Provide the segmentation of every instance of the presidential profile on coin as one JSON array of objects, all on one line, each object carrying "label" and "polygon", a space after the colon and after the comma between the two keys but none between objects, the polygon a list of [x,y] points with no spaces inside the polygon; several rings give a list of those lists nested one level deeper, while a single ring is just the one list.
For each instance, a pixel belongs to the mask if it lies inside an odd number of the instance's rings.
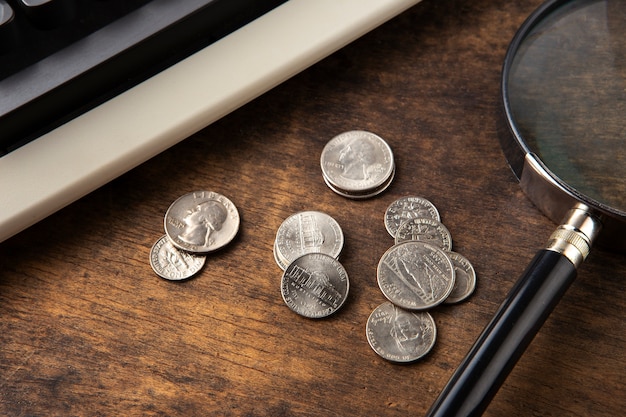
[{"label": "presidential profile on coin", "polygon": [[394,238],[398,229],[401,224],[409,219],[420,218],[429,218],[437,221],[441,221],[440,215],[435,205],[425,198],[417,196],[406,196],[397,199],[388,206],[385,212],[384,222],[386,230]]},{"label": "presidential profile on coin", "polygon": [[398,244],[407,241],[418,241],[436,246],[445,251],[451,251],[452,247],[452,239],[451,234],[447,228],[439,221],[429,218],[414,218],[404,221],[398,228],[395,237],[395,243]]},{"label": "presidential profile on coin", "polygon": [[419,312],[409,311],[398,307],[389,302],[385,302],[376,308],[368,318],[366,326],[366,337],[371,348],[381,357],[392,362],[405,363],[415,361],[425,356],[434,346],[437,334],[435,321],[429,313],[424,311]]},{"label": "presidential profile on coin", "polygon": [[226,197],[218,193],[210,191],[195,191],[182,196],[172,203],[165,215],[164,224],[166,234],[174,246],[182,250],[194,253],[208,253],[221,248],[231,242],[239,231],[240,217],[236,206]]},{"label": "presidential profile on coin", "polygon": [[320,162],[324,181],[334,192],[345,197],[355,199],[372,197],[384,191],[390,184],[395,172],[395,164],[392,150],[385,140],[373,133],[361,130],[355,130],[342,133],[334,137],[327,143],[322,151]]},{"label": "presidential profile on coin", "polygon": [[283,273],[281,280],[281,293],[284,301],[289,308],[296,313],[307,318],[321,318],[326,317],[334,313],[343,305],[347,298],[349,290],[349,279],[346,271],[339,261],[329,255],[320,253],[308,253],[291,262]]},{"label": "presidential profile on coin", "polygon": [[159,277],[173,281],[180,281],[190,278],[200,271],[205,263],[206,257],[202,255],[197,255],[180,250],[173,246],[167,235],[164,235],[158,239],[152,247],[150,253],[150,264],[153,270]]}]

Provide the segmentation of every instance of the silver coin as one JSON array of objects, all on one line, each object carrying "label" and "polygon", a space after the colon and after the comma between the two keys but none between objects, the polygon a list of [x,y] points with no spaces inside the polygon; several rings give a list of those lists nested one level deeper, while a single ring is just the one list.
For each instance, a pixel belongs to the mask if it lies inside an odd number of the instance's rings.
[{"label": "silver coin", "polygon": [[150,264],[155,273],[162,278],[169,280],[184,280],[190,278],[200,271],[205,264],[206,256],[196,255],[180,250],[173,246],[168,237],[164,235],[155,242],[150,251]]},{"label": "silver coin", "polygon": [[370,198],[376,196],[380,194],[388,188],[391,184],[395,176],[395,166],[394,169],[387,181],[378,187],[368,190],[364,192],[352,192],[336,188],[325,176],[324,181],[329,188],[337,194],[347,198],[354,199],[365,199]]},{"label": "silver coin", "polygon": [[412,362],[425,356],[434,346],[437,332],[434,318],[427,312],[414,312],[402,309],[389,302],[385,302],[376,308],[368,318],[366,326],[366,336],[371,347],[378,355],[387,360],[400,363]]},{"label": "silver coin", "polygon": [[323,176],[335,189],[342,190],[347,193],[360,193],[367,194],[372,190],[377,189],[382,185],[388,182],[394,171],[395,167],[393,153],[388,144],[380,137],[370,132],[356,130],[342,133],[329,141],[323,149],[320,160]]},{"label": "silver coin", "polygon": [[424,198],[415,196],[406,196],[398,199],[389,205],[385,213],[384,224],[389,234],[394,238],[399,227],[404,221],[415,218],[430,218],[437,221],[441,221],[439,212],[433,203]]},{"label": "silver coin", "polygon": [[380,259],[377,270],[377,281],[382,292],[389,301],[402,308],[413,310],[422,310],[431,308],[443,302],[451,292],[454,284],[454,267],[448,255],[442,250],[432,245],[416,241],[408,241],[392,246]]},{"label": "silver coin", "polygon": [[287,268],[288,264],[288,262],[281,257],[276,245],[276,241],[273,246],[273,250],[274,258],[276,263],[283,271]]},{"label": "silver coin", "polygon": [[304,211],[292,215],[285,219],[278,229],[275,241],[275,257],[279,259],[278,265],[283,268],[297,258],[308,253],[323,253],[335,258],[339,256],[344,244],[344,236],[341,228],[337,221],[326,213],[315,211]]},{"label": "silver coin", "polygon": [[471,263],[463,256],[455,252],[449,252],[448,254],[453,263],[455,272],[455,283],[451,293],[443,303],[450,304],[458,303],[465,300],[474,292],[476,285],[476,273]]},{"label": "silver coin", "polygon": [[395,240],[396,244],[408,241],[417,241],[433,245],[445,251],[450,251],[452,247],[452,238],[448,229],[439,221],[428,218],[414,218],[404,221],[399,227],[396,233]]},{"label": "silver coin", "polygon": [[166,213],[164,223],[166,233],[174,246],[185,251],[196,253],[207,253],[221,248],[232,241],[238,232],[240,221],[238,210],[232,202],[223,195],[210,191],[196,191],[182,196],[172,203]]},{"label": "silver coin", "polygon": [[320,318],[325,317],[335,312],[343,305],[347,298],[349,289],[349,281],[347,273],[341,263],[331,256],[320,253],[310,253],[300,257],[289,264],[282,276],[281,283],[281,293],[284,301],[290,309],[300,315],[310,318]]}]

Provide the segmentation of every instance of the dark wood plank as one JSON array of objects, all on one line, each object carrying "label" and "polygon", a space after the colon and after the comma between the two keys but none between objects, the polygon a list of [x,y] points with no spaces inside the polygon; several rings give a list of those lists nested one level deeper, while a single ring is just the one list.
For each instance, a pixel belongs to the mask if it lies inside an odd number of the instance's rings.
[{"label": "dark wood plank", "polygon": [[[509,1],[426,0],[404,14],[208,128],[6,242],[0,244],[0,414],[10,416],[140,415],[145,416],[366,416],[423,415],[536,250],[544,245],[555,226],[537,211],[520,190],[501,153],[496,132],[500,69],[508,42],[525,17],[539,4],[539,0]],[[598,249],[584,264],[577,279],[485,413],[490,416],[617,416],[626,408],[625,387],[625,257]],[[452,235],[455,250],[470,259],[478,273],[479,287],[468,302],[432,311],[439,329],[435,350],[418,362],[404,367],[383,361],[370,348],[365,337],[366,318],[384,299],[376,284],[376,263],[392,243],[383,225],[384,210],[396,197],[419,194],[435,203]],[[289,215],[300,210],[322,210],[335,217],[345,231],[346,245],[341,258],[351,282],[349,299],[339,313],[325,320],[308,320],[294,314],[282,302],[279,286],[281,272],[274,262],[272,248],[277,227]],[[212,255],[200,275],[186,282],[167,282],[154,275],[148,261],[149,248],[163,233],[163,215],[171,202],[184,193],[199,189],[215,190],[229,197],[239,208],[242,220],[240,234],[230,246]],[[318,160],[324,144],[335,135],[350,129],[367,129],[384,137],[395,151],[397,174],[392,186],[377,198],[361,201],[350,201],[332,193],[323,182]]]}]

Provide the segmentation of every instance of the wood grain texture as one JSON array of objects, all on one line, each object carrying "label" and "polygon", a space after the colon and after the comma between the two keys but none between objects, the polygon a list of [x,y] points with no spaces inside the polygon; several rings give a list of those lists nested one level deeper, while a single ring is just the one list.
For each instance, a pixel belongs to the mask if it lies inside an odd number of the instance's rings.
[{"label": "wood grain texture", "polygon": [[[508,42],[525,17],[539,4],[539,0],[509,1],[427,0],[227,117],[6,242],[0,244],[0,416],[390,416],[423,415],[537,249],[544,245],[555,226],[538,212],[520,190],[501,153],[496,132],[500,70]],[[625,256],[598,250],[584,264],[577,279],[489,407],[486,416],[618,416],[626,409]],[[373,352],[365,338],[366,318],[384,299],[376,283],[377,260],[393,244],[383,225],[384,210],[393,200],[406,195],[420,195],[435,203],[452,235],[454,250],[468,257],[478,273],[478,288],[468,302],[434,309],[439,336],[434,350],[420,362],[403,366],[386,362]],[[324,320],[307,320],[291,312],[282,301],[279,284],[281,272],[273,260],[272,248],[277,227],[288,216],[300,210],[323,210],[342,225],[346,241],[341,260],[351,278],[349,300],[338,313]],[[233,244],[210,256],[201,274],[187,282],[169,282],[156,277],[148,262],[150,247],[163,233],[163,216],[170,203],[184,193],[202,188],[227,195],[240,209],[241,229]],[[394,151],[398,170],[391,188],[376,198],[352,202],[333,193],[324,185],[319,164],[321,149],[335,134],[354,129],[370,130],[385,138]]]}]

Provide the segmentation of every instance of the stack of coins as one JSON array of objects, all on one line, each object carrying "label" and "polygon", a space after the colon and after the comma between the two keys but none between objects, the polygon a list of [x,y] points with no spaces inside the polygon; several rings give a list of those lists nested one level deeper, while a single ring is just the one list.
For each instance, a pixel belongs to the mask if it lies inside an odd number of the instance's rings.
[{"label": "stack of coins", "polygon": [[378,195],[389,187],[395,175],[395,164],[392,151],[388,144],[380,137],[368,131],[355,130],[342,133],[330,140],[323,149],[320,162],[324,180],[330,189],[342,196],[353,199],[364,199]]},{"label": "stack of coins", "polygon": [[437,208],[426,198],[410,196],[398,199],[389,205],[385,213],[384,223],[387,231],[394,239],[394,244],[399,244],[408,241],[414,241],[429,244],[443,250],[445,256],[449,258],[453,265],[455,278],[453,287],[450,293],[442,302],[448,304],[458,303],[467,299],[474,291],[476,284],[476,274],[470,262],[462,255],[452,251],[452,238],[450,232],[442,222]]},{"label": "stack of coins", "polygon": [[150,263],[157,276],[169,280],[182,280],[190,278],[200,271],[205,262],[207,255],[223,247],[232,241],[239,230],[240,218],[237,208],[229,199],[218,193],[210,191],[195,191],[182,196],[172,203],[165,214],[164,223],[165,235],[158,239],[151,249],[150,258]]},{"label": "stack of coins", "polygon": [[319,211],[303,211],[292,215],[285,219],[277,230],[274,246],[274,255],[276,262],[281,269],[285,270],[289,264],[297,258],[308,253],[324,253],[334,258],[338,258],[343,248],[344,242],[344,237],[342,229],[336,220],[327,214]]},{"label": "stack of coins", "polygon": [[404,197],[393,202],[387,209],[385,215],[385,228],[394,238],[394,245],[382,255],[377,268],[377,281],[382,293],[389,301],[376,308],[367,320],[366,331],[369,344],[376,353],[388,360],[398,362],[408,362],[416,360],[427,354],[434,345],[437,333],[434,320],[427,310],[443,303],[451,304],[466,300],[474,290],[476,283],[476,274],[468,260],[461,255],[452,251],[452,240],[449,230],[441,223],[438,211],[430,201],[420,197]]},{"label": "stack of coins", "polygon": [[274,244],[274,257],[277,264],[284,272],[281,278],[281,293],[284,301],[290,309],[300,315],[310,318],[322,318],[334,313],[343,305],[347,298],[349,287],[348,275],[338,259],[344,244],[343,232],[337,221],[327,214],[316,211],[303,211],[290,216],[279,226]]}]

